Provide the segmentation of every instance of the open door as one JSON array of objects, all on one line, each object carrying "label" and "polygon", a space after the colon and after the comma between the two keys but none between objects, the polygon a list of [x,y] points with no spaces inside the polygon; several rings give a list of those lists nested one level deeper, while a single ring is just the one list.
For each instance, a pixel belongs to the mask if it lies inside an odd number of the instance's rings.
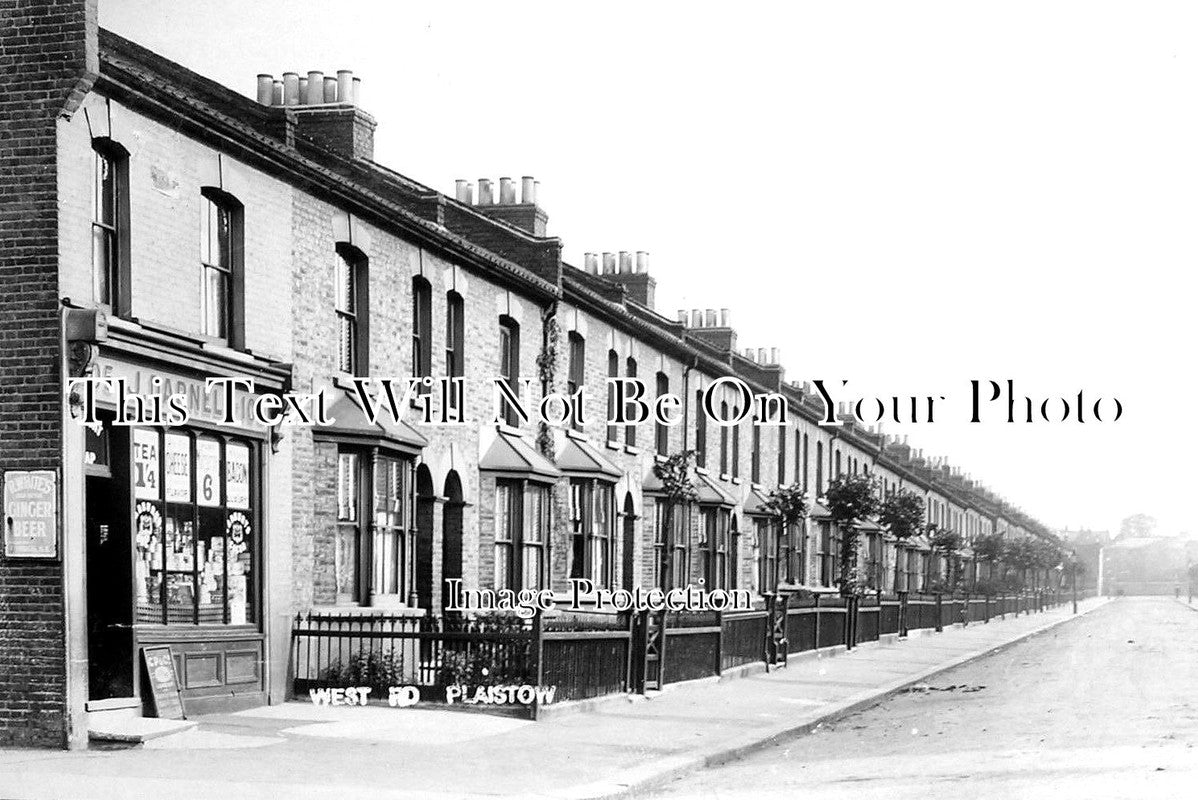
[{"label": "open door", "polygon": [[134,656],[132,550],[130,513],[129,440],[127,428],[105,424],[100,433],[88,431],[85,473],[88,653],[89,665],[89,701],[134,697],[135,660]]}]

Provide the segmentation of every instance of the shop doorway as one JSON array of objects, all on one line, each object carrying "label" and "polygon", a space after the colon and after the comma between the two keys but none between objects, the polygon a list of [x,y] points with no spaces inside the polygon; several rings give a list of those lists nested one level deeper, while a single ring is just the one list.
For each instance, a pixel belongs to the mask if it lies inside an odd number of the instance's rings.
[{"label": "shop doorway", "polygon": [[448,596],[446,580],[463,578],[462,530],[464,501],[461,481],[456,471],[451,471],[447,476],[444,493],[446,500],[443,519],[442,554],[442,609],[444,609]]},{"label": "shop doorway", "polygon": [[129,441],[128,428],[105,424],[100,433],[88,431],[85,471],[85,500],[89,701],[134,696],[135,660],[134,656],[132,551],[130,513]]}]

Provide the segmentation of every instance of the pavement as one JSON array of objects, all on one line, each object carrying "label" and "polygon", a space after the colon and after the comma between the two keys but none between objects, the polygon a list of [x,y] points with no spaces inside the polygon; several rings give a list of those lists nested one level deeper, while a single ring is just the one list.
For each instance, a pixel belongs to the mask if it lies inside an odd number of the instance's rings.
[{"label": "pavement", "polygon": [[[319,707],[300,701],[231,714],[200,717],[197,728],[126,750],[50,751],[0,750],[0,797],[16,799],[169,797],[174,800],[228,796],[298,800],[329,797],[420,798],[516,796],[520,797],[599,798],[641,793],[697,770],[718,765],[799,736],[948,670],[1075,619],[1067,603],[1050,611],[948,629],[939,634],[916,632],[906,640],[860,646],[849,653],[803,654],[785,668],[728,680],[697,681],[672,687],[650,698],[619,697],[580,713],[557,715],[539,722],[431,708]],[[1024,645],[1052,660],[1052,642],[1039,636]],[[1081,603],[1082,615],[1101,609],[1107,601],[1095,598]]]},{"label": "pavement", "polygon": [[893,800],[960,795],[964,786],[970,798],[1192,798],[1198,796],[1198,613],[1171,598],[1121,598],[1073,622],[1007,647],[998,653],[942,673],[863,712],[824,724],[810,735],[758,750],[748,758],[684,777],[652,794],[656,798],[727,798],[804,795],[828,800],[874,798]]}]

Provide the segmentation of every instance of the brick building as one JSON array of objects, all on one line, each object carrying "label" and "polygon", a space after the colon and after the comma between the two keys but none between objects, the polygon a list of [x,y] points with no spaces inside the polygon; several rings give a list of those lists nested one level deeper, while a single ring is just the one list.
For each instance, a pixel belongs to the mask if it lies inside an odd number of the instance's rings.
[{"label": "brick building", "polygon": [[[194,714],[286,699],[291,619],[312,607],[364,615],[421,616],[442,611],[444,580],[459,577],[468,588],[566,587],[569,577],[585,577],[602,586],[686,585],[752,589],[758,597],[781,590],[834,591],[838,531],[818,498],[837,475],[870,473],[888,493],[911,490],[926,500],[927,520],[965,535],[1049,536],[1044,528],[950,466],[847,420],[838,428],[819,425],[823,408],[808,388],[788,382],[776,350],[740,350],[727,309],[658,313],[647,253],[588,254],[581,267],[564,263],[531,179],[461,182],[449,197],[373,161],[374,119],[360,107],[350,73],[259,76],[256,100],[242,96],[97,27],[95,0],[61,0],[37,4],[4,3],[0,53],[16,78],[4,101],[4,237],[0,375],[0,463],[6,482],[33,470],[53,474],[56,506],[49,553],[6,551],[0,561],[0,739],[6,744],[77,747],[86,741],[90,717],[143,710],[142,647],[170,645],[186,706]],[[430,387],[432,407],[463,418],[461,425],[424,424],[414,409],[402,420],[371,420],[353,386],[354,377],[460,377],[467,390],[443,397]],[[913,592],[944,571],[924,539],[894,543],[878,523],[866,520],[861,558],[872,589]],[[789,413],[785,426],[717,425],[697,409],[706,389],[727,376],[783,398]],[[183,424],[114,424],[119,399],[97,385],[98,421],[86,426],[79,377],[122,378],[142,396],[183,397],[189,418]],[[609,377],[636,377],[655,396],[677,394],[680,425],[610,425]],[[495,405],[491,383],[498,376],[531,405],[553,392],[587,391],[582,422],[548,429]],[[697,497],[665,532],[656,459],[695,450]],[[324,396],[333,424],[268,426],[253,422],[246,409],[287,393]],[[813,499],[808,520],[783,532],[761,510],[772,487],[800,483]],[[725,384],[715,396],[722,414],[747,411],[742,394]],[[205,384],[210,377],[239,378],[230,422],[223,390]]]}]

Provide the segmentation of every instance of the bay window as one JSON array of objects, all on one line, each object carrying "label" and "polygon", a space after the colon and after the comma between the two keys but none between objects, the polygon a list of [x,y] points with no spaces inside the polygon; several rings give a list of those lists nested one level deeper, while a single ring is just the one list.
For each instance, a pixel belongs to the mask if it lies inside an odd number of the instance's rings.
[{"label": "bay window", "polygon": [[569,553],[568,576],[572,578],[588,578],[598,587],[610,587],[613,581],[613,562],[612,551],[615,521],[613,485],[592,479],[570,479],[570,523],[571,546]]},{"label": "bay window", "polygon": [[343,448],[338,454],[337,485],[337,522],[334,567],[337,602],[343,604],[362,604],[383,601],[389,604],[403,603],[414,590],[414,462],[412,458],[387,455],[376,450]]},{"label": "bay window", "polygon": [[549,527],[550,489],[545,485],[514,479],[497,479],[496,483],[495,508],[493,588],[518,590],[548,588],[548,558],[547,551]]}]

